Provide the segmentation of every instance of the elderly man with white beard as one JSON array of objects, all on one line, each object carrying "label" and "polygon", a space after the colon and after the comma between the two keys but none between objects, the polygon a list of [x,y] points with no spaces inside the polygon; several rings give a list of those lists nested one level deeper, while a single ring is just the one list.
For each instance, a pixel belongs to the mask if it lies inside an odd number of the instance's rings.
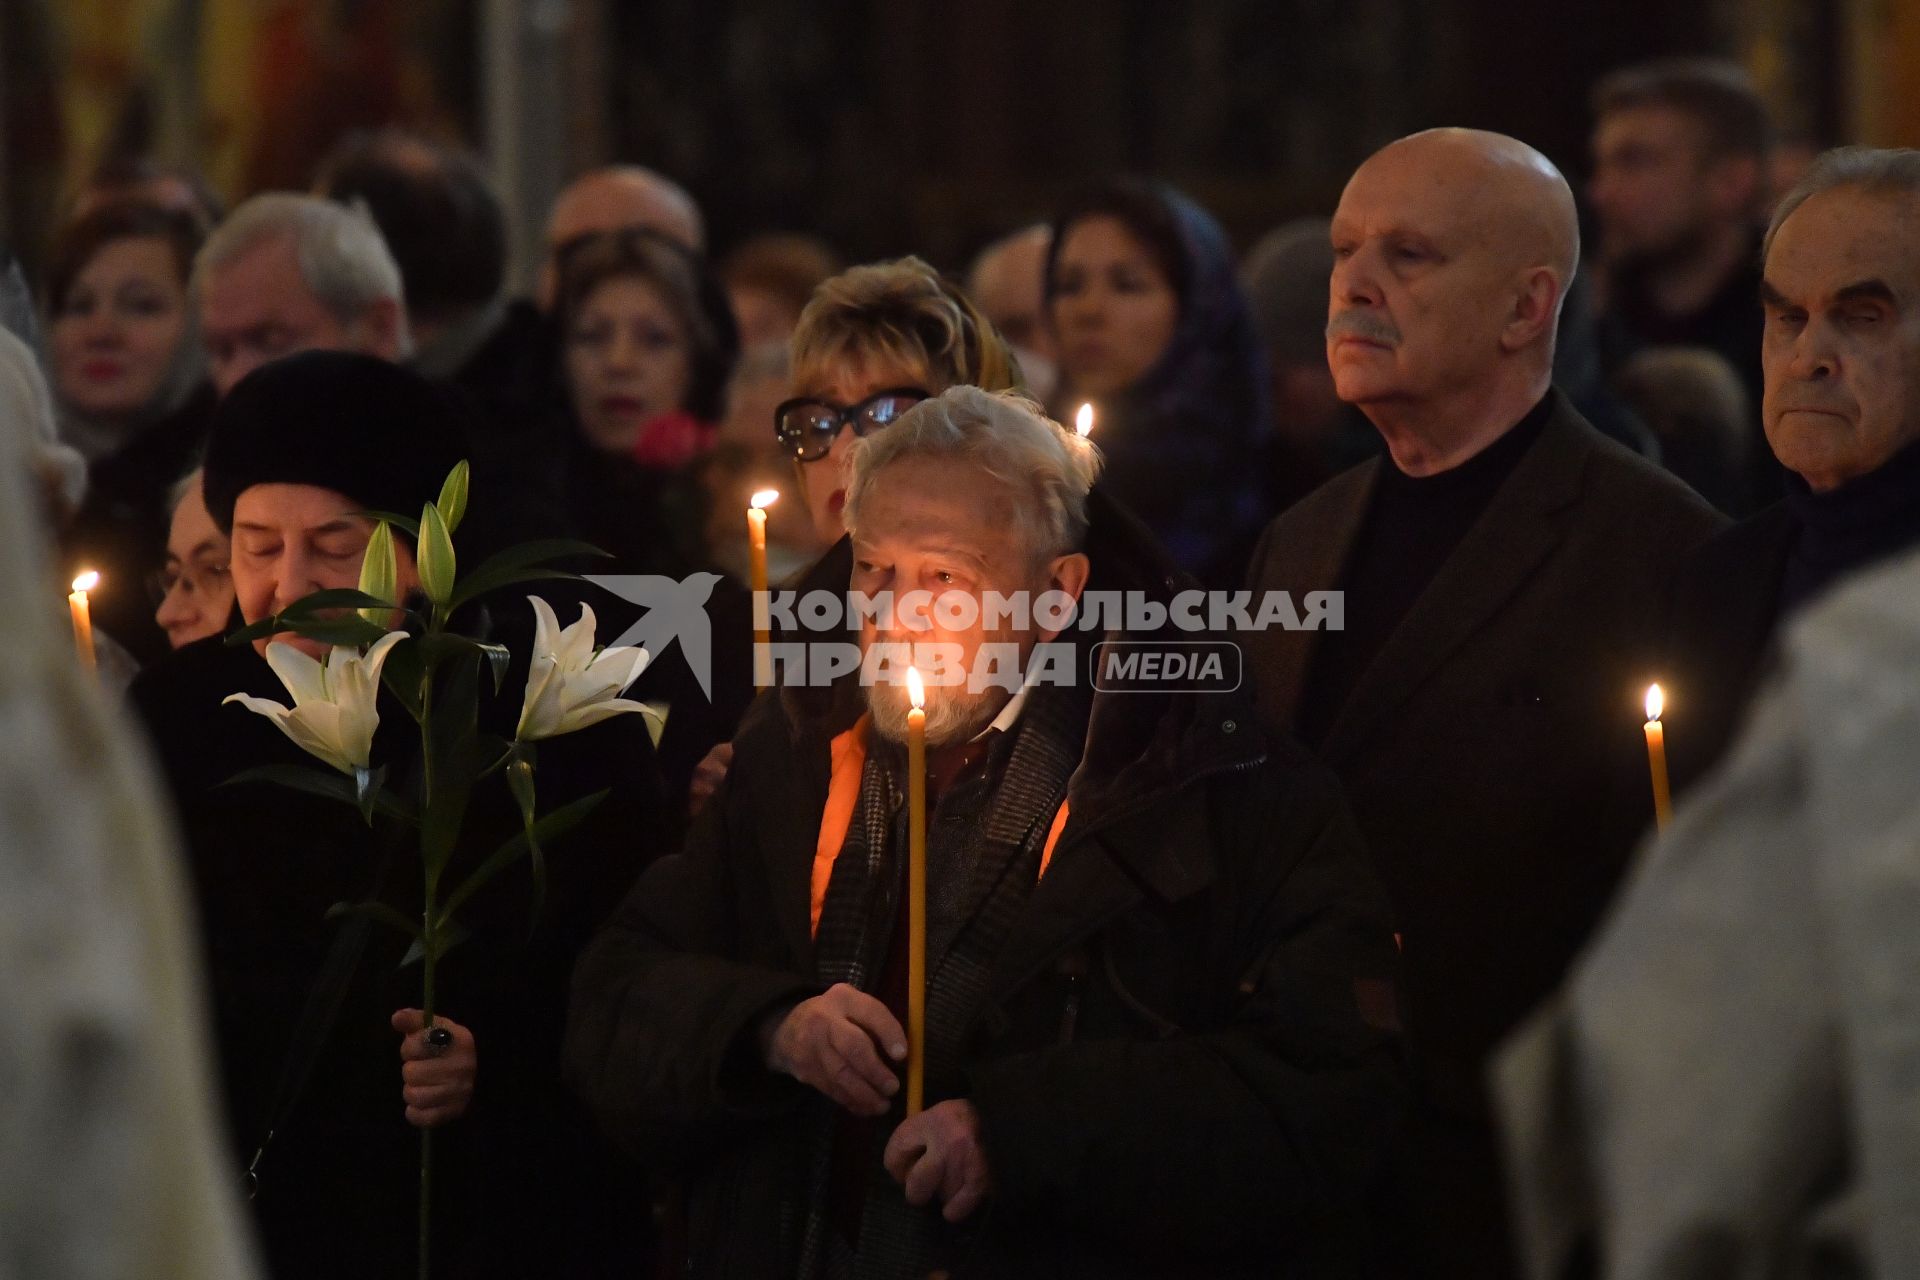
[{"label": "elderly man with white beard", "polygon": [[[1085,673],[1078,645],[1101,637],[1050,628],[1040,608],[989,631],[989,593],[1065,596],[1141,580],[1171,587],[1164,560],[1094,495],[1096,450],[1015,396],[956,386],[857,444],[847,510],[857,591],[894,596],[893,618],[863,617],[860,643],[948,644],[970,674],[992,645],[1019,655],[1019,689],[984,681],[928,689],[925,1111],[906,1113],[909,1002],[905,693],[849,670],[830,688],[789,687],[758,701],[736,740],[734,766],[682,852],[647,873],[577,969],[568,1039],[569,1078],[614,1135],[687,1180],[690,1275],[1241,1275],[1323,1258],[1392,1127],[1400,1096],[1391,938],[1349,819],[1326,774],[1286,742],[1265,739],[1236,694],[1095,690],[1036,671]],[[1035,663],[1041,645],[1064,646],[1070,662]]]}]

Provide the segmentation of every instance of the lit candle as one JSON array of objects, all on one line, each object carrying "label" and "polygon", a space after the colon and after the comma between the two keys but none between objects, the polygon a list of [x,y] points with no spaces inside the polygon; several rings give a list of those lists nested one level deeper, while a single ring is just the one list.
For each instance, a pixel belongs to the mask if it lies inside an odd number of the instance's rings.
[{"label": "lit candle", "polygon": [[88,571],[83,573],[73,581],[69,601],[76,651],[83,666],[90,671],[98,670],[91,620],[88,593],[97,587],[100,575],[96,572]]},{"label": "lit candle", "polygon": [[1091,402],[1083,402],[1076,414],[1076,433],[1083,438],[1088,437],[1091,433],[1094,423],[1094,410]]},{"label": "lit candle", "polygon": [[1664,731],[1661,721],[1664,699],[1660,686],[1656,683],[1649,687],[1646,697],[1647,722],[1644,726],[1651,773],[1656,821],[1658,828],[1664,828],[1671,818],[1671,802],[1667,767],[1664,746]]},{"label": "lit candle", "polygon": [[909,1046],[906,1115],[917,1115],[924,1106],[926,965],[926,833],[924,684],[916,667],[908,667],[907,680],[912,707],[907,715],[910,834],[909,852],[908,1027]]},{"label": "lit candle", "polygon": [[754,680],[756,689],[764,689],[772,685],[772,659],[770,649],[770,604],[768,597],[766,550],[766,510],[779,496],[778,490],[764,489],[751,495],[747,516],[750,554],[750,586],[752,593],[752,621],[754,636]]}]

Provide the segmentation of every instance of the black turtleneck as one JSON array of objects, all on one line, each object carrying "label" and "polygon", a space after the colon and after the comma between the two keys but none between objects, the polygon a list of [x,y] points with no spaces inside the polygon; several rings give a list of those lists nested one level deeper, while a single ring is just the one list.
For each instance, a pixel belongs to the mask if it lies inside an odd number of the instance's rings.
[{"label": "black turtleneck", "polygon": [[1303,742],[1319,747],[1362,675],[1543,430],[1552,412],[1554,394],[1550,391],[1520,421],[1473,457],[1448,470],[1426,477],[1411,477],[1383,457],[1375,489],[1343,574],[1344,630],[1319,635],[1302,703],[1299,728]]},{"label": "black turtleneck", "polygon": [[1909,445],[1877,469],[1825,493],[1814,493],[1799,476],[1789,476],[1787,502],[1798,526],[1798,534],[1787,561],[1781,585],[1780,612],[1784,614],[1812,600],[1840,578],[1920,543],[1920,444]]}]

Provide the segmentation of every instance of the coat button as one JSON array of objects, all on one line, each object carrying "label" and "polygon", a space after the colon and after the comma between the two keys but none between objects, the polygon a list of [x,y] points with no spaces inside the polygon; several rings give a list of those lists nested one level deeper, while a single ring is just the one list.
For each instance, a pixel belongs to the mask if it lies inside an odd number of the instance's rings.
[{"label": "coat button", "polygon": [[1237,731],[1237,722],[1230,719],[1223,722],[1221,726],[1222,732],[1231,735]]}]

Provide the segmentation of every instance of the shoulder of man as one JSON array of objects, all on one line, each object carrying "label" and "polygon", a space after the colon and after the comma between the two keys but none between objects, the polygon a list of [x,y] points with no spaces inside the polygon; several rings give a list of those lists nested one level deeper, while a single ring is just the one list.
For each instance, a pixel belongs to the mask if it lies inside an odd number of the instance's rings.
[{"label": "shoulder of man", "polygon": [[1246,582],[1257,590],[1273,575],[1284,572],[1308,542],[1326,535],[1328,530],[1343,523],[1366,499],[1381,461],[1371,456],[1333,477],[1269,521],[1250,558]]}]

